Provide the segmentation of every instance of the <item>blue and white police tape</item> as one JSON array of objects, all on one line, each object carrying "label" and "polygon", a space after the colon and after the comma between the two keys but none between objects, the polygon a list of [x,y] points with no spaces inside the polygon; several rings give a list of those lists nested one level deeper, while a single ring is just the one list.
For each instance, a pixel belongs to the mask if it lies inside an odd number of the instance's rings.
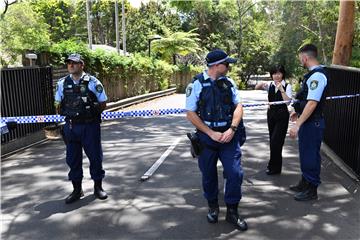
[{"label": "blue and white police tape", "polygon": [[[110,120],[123,118],[134,117],[156,116],[185,113],[188,110],[179,108],[171,108],[169,109],[147,110],[138,110],[123,112],[124,111],[108,112],[103,112],[100,117],[104,120]],[[58,115],[41,115],[37,116],[28,116],[6,117],[1,117],[0,122],[4,123],[11,122],[15,122],[19,124],[30,123],[42,123],[57,122],[61,122],[65,121],[65,117]],[[243,104],[243,108],[248,108],[260,106],[276,105],[293,102],[295,102],[298,100],[289,100],[285,101],[281,101],[261,103],[251,104]],[[340,99],[347,98],[360,97],[360,94],[356,94],[352,95],[346,95],[326,97],[327,100]]]}]

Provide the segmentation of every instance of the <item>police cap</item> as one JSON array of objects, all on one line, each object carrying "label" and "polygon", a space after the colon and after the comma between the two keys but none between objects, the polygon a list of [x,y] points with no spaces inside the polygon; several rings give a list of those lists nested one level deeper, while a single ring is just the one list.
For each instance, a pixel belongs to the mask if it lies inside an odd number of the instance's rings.
[{"label": "police cap", "polygon": [[79,62],[83,64],[84,64],[84,61],[82,59],[80,54],[74,53],[72,54],[68,55],[70,56],[65,60],[65,64],[66,63],[70,61],[76,62],[79,63]]},{"label": "police cap", "polygon": [[206,61],[208,66],[213,66],[211,65],[219,64],[224,62],[231,63],[236,63],[237,61],[238,60],[234,58],[230,58],[224,51],[220,49],[216,49],[208,53],[206,57]]}]

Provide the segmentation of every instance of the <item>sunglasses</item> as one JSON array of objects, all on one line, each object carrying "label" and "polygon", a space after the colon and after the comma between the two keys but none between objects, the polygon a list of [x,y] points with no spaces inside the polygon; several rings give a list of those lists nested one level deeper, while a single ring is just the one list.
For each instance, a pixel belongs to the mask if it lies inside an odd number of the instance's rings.
[{"label": "sunglasses", "polygon": [[227,62],[224,62],[219,64],[225,65],[228,69],[229,67],[229,63]]},{"label": "sunglasses", "polygon": [[80,62],[68,61],[65,63],[68,65],[73,65],[80,64]]}]

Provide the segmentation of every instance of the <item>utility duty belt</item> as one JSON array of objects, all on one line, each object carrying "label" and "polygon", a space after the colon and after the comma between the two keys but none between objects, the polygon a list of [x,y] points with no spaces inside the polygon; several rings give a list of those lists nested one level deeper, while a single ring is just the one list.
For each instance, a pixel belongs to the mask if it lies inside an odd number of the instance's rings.
[{"label": "utility duty belt", "polygon": [[73,124],[77,124],[94,123],[100,123],[101,121],[100,119],[96,117],[90,118],[70,118],[66,117],[65,121]]},{"label": "utility duty belt", "polygon": [[226,122],[227,121],[220,122],[216,122],[204,121],[205,124],[211,128],[216,127],[223,127],[230,126],[230,123]]}]

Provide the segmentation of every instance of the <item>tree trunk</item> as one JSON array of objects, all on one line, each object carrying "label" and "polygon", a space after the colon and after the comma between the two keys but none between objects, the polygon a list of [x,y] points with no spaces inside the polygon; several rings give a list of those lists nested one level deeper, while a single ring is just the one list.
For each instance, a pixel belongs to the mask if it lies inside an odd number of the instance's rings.
[{"label": "tree trunk", "polygon": [[340,3],[338,23],[335,43],[333,55],[332,64],[348,66],[351,58],[352,49],[352,45],[354,33],[355,9],[355,1],[349,1],[341,0]]}]

